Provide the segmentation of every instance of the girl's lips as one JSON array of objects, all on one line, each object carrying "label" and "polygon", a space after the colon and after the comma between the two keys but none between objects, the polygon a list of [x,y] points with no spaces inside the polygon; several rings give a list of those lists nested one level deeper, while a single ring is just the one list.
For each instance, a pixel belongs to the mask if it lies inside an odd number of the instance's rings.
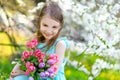
[{"label": "girl's lips", "polygon": [[50,36],[52,36],[52,34],[44,34],[49,37]]}]

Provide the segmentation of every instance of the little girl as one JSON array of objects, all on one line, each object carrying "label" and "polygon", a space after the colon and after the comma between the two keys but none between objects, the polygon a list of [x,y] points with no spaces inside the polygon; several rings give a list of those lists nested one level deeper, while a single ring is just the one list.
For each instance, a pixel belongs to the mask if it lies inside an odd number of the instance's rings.
[{"label": "little girl", "polygon": [[[59,60],[57,64],[56,65],[58,70],[54,73],[56,73],[56,77],[55,75],[54,80],[66,80],[64,74],[64,66],[66,62],[66,60],[64,58],[65,52],[68,47],[68,45],[69,45],[66,37],[59,37],[59,35],[63,25],[63,16],[61,8],[56,4],[58,3],[52,2],[46,2],[42,9],[41,10],[40,14],[39,15],[38,23],[37,34],[37,38],[39,42],[38,47],[40,49],[45,52],[47,53],[45,54],[56,54],[58,56],[58,60]],[[13,77],[10,79],[17,80],[28,80],[28,76],[26,76],[24,75],[24,71],[23,71],[19,69],[20,64],[17,64],[14,68],[11,73],[11,77]],[[51,80],[49,79],[41,79],[41,78],[38,80]]]}]

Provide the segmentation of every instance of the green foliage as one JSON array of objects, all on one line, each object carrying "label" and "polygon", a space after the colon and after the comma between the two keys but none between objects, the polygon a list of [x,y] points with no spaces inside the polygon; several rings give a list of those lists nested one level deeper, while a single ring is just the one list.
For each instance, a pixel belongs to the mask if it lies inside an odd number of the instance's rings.
[{"label": "green foliage", "polygon": [[76,61],[82,64],[79,65],[78,63],[78,67],[81,67],[79,66],[84,65],[90,72],[92,67],[92,66],[95,62],[97,58],[101,58],[97,55],[93,54],[85,54],[84,52],[80,54],[79,55],[77,51],[71,51],[70,55],[71,53],[70,58],[71,61]]},{"label": "green foliage", "polygon": [[9,57],[0,57],[1,61],[0,59],[0,66],[1,64],[0,69],[0,80],[7,80],[5,79],[9,78],[10,73],[14,65],[12,65]]},{"label": "green foliage", "polygon": [[[38,62],[38,59],[34,56],[30,56],[29,58],[25,59],[25,62],[30,61],[32,63],[34,63],[37,65],[38,65],[38,64],[37,60]],[[36,63],[34,62],[37,62],[37,63]]]},{"label": "green foliage", "polygon": [[88,80],[88,75],[83,72],[84,71],[79,71],[73,67],[69,65],[66,65],[65,70],[66,80]]},{"label": "green foliage", "polygon": [[120,76],[120,71],[109,69],[103,69],[99,76],[96,77],[95,80],[119,80],[120,78],[119,74]]},{"label": "green foliage", "polygon": [[[115,64],[115,60],[109,57],[104,56],[100,56],[96,54],[98,53],[87,53],[87,54],[84,52],[80,53],[74,50],[75,51],[70,51],[69,59],[72,61],[77,61],[78,63],[77,67],[81,67],[79,66],[84,65],[87,70],[90,71],[91,71],[92,67],[92,66],[96,61],[96,59],[100,59],[105,61],[106,62],[111,64]],[[65,54],[68,54],[69,50],[68,52]]]},{"label": "green foliage", "polygon": [[[66,69],[65,67],[66,72],[67,80],[88,80],[88,77],[93,76],[92,74],[87,74],[86,75],[84,71],[80,71],[76,69],[82,66],[83,66],[91,73],[92,69],[92,67],[96,62],[97,58],[98,59],[102,60],[110,64],[114,64],[112,65],[116,64],[115,59],[113,59],[109,57],[105,56],[101,56],[96,53],[86,53],[84,52],[80,53],[74,50],[72,51],[67,51],[67,53],[66,51],[67,57],[69,53],[69,58],[71,62],[74,61],[78,62],[76,68],[71,65],[72,64],[67,64]],[[117,69],[116,71],[112,69],[111,70],[109,69],[102,69],[102,70],[99,75],[94,79],[97,80],[118,80],[119,78],[119,72]],[[112,76],[112,78],[109,77]],[[116,76],[118,77],[115,77]]]},{"label": "green foliage", "polygon": [[27,69],[25,65],[21,65],[20,68],[21,70],[25,71]]}]

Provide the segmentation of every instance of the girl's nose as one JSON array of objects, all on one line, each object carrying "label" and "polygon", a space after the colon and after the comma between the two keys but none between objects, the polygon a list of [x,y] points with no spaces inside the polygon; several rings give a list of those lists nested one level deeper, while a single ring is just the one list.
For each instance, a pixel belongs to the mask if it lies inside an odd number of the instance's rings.
[{"label": "girl's nose", "polygon": [[51,30],[47,30],[46,33],[53,33],[53,31]]}]

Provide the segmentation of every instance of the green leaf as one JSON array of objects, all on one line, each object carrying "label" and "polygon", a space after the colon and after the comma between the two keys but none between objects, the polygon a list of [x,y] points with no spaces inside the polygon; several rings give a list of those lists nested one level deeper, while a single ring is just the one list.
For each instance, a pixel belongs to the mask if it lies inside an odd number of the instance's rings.
[{"label": "green leaf", "polygon": [[36,61],[34,64],[37,66],[39,63]]},{"label": "green leaf", "polygon": [[51,66],[48,64],[46,64],[46,68],[49,68]]},{"label": "green leaf", "polygon": [[45,70],[43,69],[39,69],[38,72],[43,72]]},{"label": "green leaf", "polygon": [[25,65],[22,65],[21,64],[20,69],[24,71],[27,70],[27,69]]}]

